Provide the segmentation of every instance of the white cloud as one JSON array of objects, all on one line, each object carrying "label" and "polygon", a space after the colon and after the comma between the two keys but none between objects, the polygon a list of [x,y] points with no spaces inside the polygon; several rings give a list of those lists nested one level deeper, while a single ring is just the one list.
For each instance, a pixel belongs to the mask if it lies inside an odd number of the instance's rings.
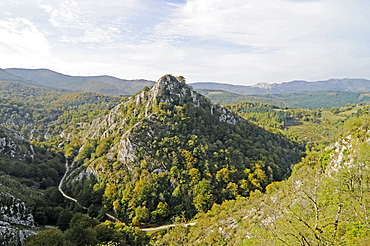
[{"label": "white cloud", "polygon": [[127,31],[127,21],[132,11],[136,9],[140,6],[140,1],[131,0],[119,1],[98,1],[76,0],[72,0],[50,1],[40,0],[40,6],[49,16],[49,22],[55,28],[55,31],[61,32],[59,39],[59,41],[69,43],[108,43],[113,41],[118,38],[123,33]]},{"label": "white cloud", "polygon": [[[364,1],[358,0],[349,2],[342,0],[293,1],[289,0],[267,0],[263,1],[249,0],[188,0],[186,4],[178,8],[172,20],[159,25],[157,30],[161,35],[174,36],[185,36],[201,42],[207,42],[211,45],[203,49],[218,49],[227,47],[222,56],[212,55],[219,68],[227,67],[229,72],[221,73],[219,79],[237,78],[238,83],[246,83],[242,76],[237,74],[244,74],[238,69],[243,69],[245,74],[244,78],[249,77],[249,81],[254,82],[265,81],[270,82],[297,79],[321,79],[342,74],[338,67],[342,67],[345,62],[353,57],[354,53],[359,47],[358,39],[369,38],[369,32],[365,26],[370,22],[366,9],[369,10],[369,4]],[[227,62],[222,65],[219,57],[228,57]],[[358,66],[370,65],[364,59]],[[363,72],[361,76],[369,76],[369,73]],[[240,52],[232,52],[238,48]],[[353,33],[358,37],[352,38]]]},{"label": "white cloud", "polygon": [[[43,57],[50,68],[75,74],[90,73],[99,71],[123,78],[145,78],[154,80],[166,73],[182,74],[190,81],[213,81],[239,83],[276,82],[298,79],[314,80],[332,77],[370,77],[369,65],[370,51],[368,44],[370,40],[369,18],[370,6],[367,0],[212,0],[124,0],[120,1],[74,0],[38,0],[32,3],[26,0],[9,1],[5,0],[0,3],[0,49],[5,52],[0,59],[5,61],[4,54],[12,54],[13,58],[22,60],[22,57]],[[6,51],[11,46],[12,52]]]},{"label": "white cloud", "polygon": [[[48,58],[50,53],[50,46],[47,40],[42,32],[36,28],[36,26],[31,22],[25,19],[21,18],[13,18],[5,20],[0,20],[0,39],[1,61],[2,63],[11,61],[11,63],[18,64],[45,64],[45,62]],[[23,61],[17,62],[18,59]]]},{"label": "white cloud", "polygon": [[162,34],[191,36],[207,40],[213,39],[231,43],[236,45],[251,46],[258,48],[285,47],[294,44],[299,44],[307,40],[312,40],[323,34],[329,34],[336,30],[338,24],[343,24],[343,21],[347,21],[350,17],[341,4],[337,4],[333,1],[314,1],[294,2],[287,0],[267,0],[263,1],[249,0],[216,0],[212,1],[202,0],[189,0],[186,4],[178,9],[172,20],[162,26]]}]

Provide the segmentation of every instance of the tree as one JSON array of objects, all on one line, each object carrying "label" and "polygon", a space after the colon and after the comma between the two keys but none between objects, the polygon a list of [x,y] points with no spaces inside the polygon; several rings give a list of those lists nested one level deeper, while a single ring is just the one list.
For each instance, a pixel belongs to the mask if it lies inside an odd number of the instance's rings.
[{"label": "tree", "polygon": [[67,210],[62,210],[59,214],[58,219],[56,223],[57,227],[58,225],[60,229],[64,231],[64,230],[68,229],[69,225],[70,222],[73,216],[73,213],[71,211]]},{"label": "tree", "polygon": [[98,241],[96,237],[96,231],[91,228],[92,227],[86,228],[85,228],[81,225],[76,225],[66,230],[63,235],[63,240],[65,245],[94,245],[98,243]]},{"label": "tree", "polygon": [[135,216],[132,221],[133,221],[133,224],[138,225],[144,222],[144,223],[149,222],[150,218],[150,210],[145,206],[140,206],[135,209]]},{"label": "tree", "polygon": [[49,229],[39,232],[37,235],[29,237],[26,241],[24,245],[25,246],[51,246],[49,245],[58,246],[62,246],[63,244],[62,237],[62,233],[60,230],[54,229]]},{"label": "tree", "polygon": [[204,212],[208,210],[212,205],[214,201],[214,197],[211,191],[211,188],[210,181],[206,180],[207,179],[203,179],[196,185],[195,190],[195,195],[193,199],[193,204],[197,210],[198,211],[202,211]]}]

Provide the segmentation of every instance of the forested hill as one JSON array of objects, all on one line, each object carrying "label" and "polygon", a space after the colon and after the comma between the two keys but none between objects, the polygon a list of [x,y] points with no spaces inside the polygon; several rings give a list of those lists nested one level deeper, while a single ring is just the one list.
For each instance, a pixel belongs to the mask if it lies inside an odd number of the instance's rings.
[{"label": "forested hill", "polygon": [[0,69],[0,81],[17,82],[29,85],[39,86],[43,86],[42,85],[37,83],[33,81],[28,80],[10,73],[2,69]]},{"label": "forested hill", "polygon": [[121,103],[107,114],[95,120],[90,124],[80,126],[73,139],[65,139],[70,142],[65,146],[67,157],[74,160],[75,168],[82,168],[67,180],[67,190],[85,206],[98,206],[89,200],[82,200],[76,187],[83,187],[74,180],[90,174],[97,177],[98,183],[83,184],[93,186],[96,192],[89,196],[95,197],[103,193],[103,204],[124,221],[136,224],[165,221],[174,216],[184,216],[190,219],[196,212],[207,211],[213,203],[242,196],[248,196],[251,191],[262,190],[270,183],[288,176],[292,166],[301,159],[303,148],[281,135],[274,134],[242,119],[223,107],[212,104],[208,99],[194,91],[182,81],[170,75],[165,75],[149,90],[145,90]]}]

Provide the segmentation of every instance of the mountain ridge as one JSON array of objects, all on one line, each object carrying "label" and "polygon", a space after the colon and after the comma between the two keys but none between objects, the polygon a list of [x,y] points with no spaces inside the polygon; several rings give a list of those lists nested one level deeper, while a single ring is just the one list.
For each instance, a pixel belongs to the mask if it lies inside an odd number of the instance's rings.
[{"label": "mountain ridge", "polygon": [[[125,95],[132,95],[136,93],[146,86],[150,87],[155,84],[155,81],[140,79],[136,79],[128,80],[106,75],[90,76],[73,76],[60,73],[47,69],[32,69],[8,68],[6,69],[0,69],[0,80],[10,81],[11,80],[37,86],[60,90],[97,92],[116,96]],[[228,83],[204,82],[200,82],[188,83],[195,89],[202,89],[219,90],[246,95],[254,95],[291,93],[307,91],[309,92],[316,91],[335,91],[358,92],[370,92],[370,80],[359,78],[350,78],[336,79],[332,78],[327,80],[322,80],[310,82],[302,80],[294,80],[289,82],[275,83],[269,83],[261,82],[250,86],[240,85],[236,85]]]},{"label": "mountain ridge", "polygon": [[202,89],[221,90],[239,94],[248,95],[271,94],[293,93],[297,92],[312,91],[337,91],[360,92],[366,92],[370,91],[370,80],[364,79],[352,79],[346,78],[344,79],[331,79],[323,81],[310,82],[298,80],[290,81],[292,82],[274,83],[258,83],[254,85],[249,86],[239,85],[234,85],[225,83],[203,82],[191,83],[190,85],[195,89]]},{"label": "mountain ridge", "polygon": [[[7,69],[3,69],[6,73],[14,76],[18,78],[18,82],[25,83],[24,81],[30,81],[36,85],[48,88],[52,88],[67,91],[78,91],[95,92],[107,94],[115,96],[134,94],[146,86],[150,86],[154,84],[154,81],[142,80],[125,80],[110,76],[73,76],[60,73],[47,69],[31,69],[9,68]],[[0,72],[0,80],[2,80],[2,75]]]}]

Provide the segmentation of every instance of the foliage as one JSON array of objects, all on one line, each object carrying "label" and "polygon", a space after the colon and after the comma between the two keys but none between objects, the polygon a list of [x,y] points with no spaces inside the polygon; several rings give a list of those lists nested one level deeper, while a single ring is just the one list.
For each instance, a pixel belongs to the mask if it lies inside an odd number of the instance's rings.
[{"label": "foliage", "polygon": [[36,236],[29,237],[27,240],[24,245],[27,246],[47,246],[51,245],[56,246],[63,246],[62,233],[60,230],[54,229],[48,229],[38,233]]},{"label": "foliage", "polygon": [[281,110],[280,108],[275,105],[257,102],[256,103],[248,102],[244,102],[233,105],[226,105],[226,107],[235,112],[242,117],[256,123],[268,128],[284,129],[286,122],[290,116],[290,112],[285,110]]},{"label": "foliage", "polygon": [[23,84],[14,82],[6,82],[0,81],[0,124],[17,131],[26,138],[41,141],[54,139],[66,128],[85,121],[91,120],[101,114],[104,113],[118,102],[119,98],[96,93],[82,92],[59,92],[52,90]]},{"label": "foliage", "polygon": [[69,229],[63,232],[55,228],[49,229],[42,231],[36,235],[28,238],[24,245],[26,246],[53,245],[59,246],[66,245],[70,246],[91,245],[97,245],[101,246],[103,245],[116,246],[127,245],[138,246],[147,245],[149,241],[149,237],[144,233],[132,227],[129,227],[121,223],[105,222],[99,223],[87,215],[79,213],[76,213],[71,220]]},{"label": "foliage", "polygon": [[[370,157],[369,130],[370,118],[366,114],[354,119],[343,138],[339,139],[335,145],[330,146],[331,152],[315,151],[310,152],[302,162],[296,165],[291,176],[287,180],[269,185],[266,194],[253,195],[248,199],[239,197],[235,200],[225,201],[220,205],[215,204],[209,212],[198,215],[196,226],[190,227],[188,231],[170,230],[158,240],[152,239],[152,245],[169,245],[178,238],[184,238],[186,245],[288,245],[367,245],[370,237],[369,222],[370,187],[369,178]],[[322,156],[325,156],[326,165],[322,165]],[[343,157],[344,149],[348,153]]]},{"label": "foliage", "polygon": [[308,149],[317,148],[321,149],[322,147],[335,140],[341,132],[347,128],[350,128],[350,124],[355,124],[354,119],[363,113],[366,113],[370,108],[366,103],[347,105],[341,108],[335,107],[336,108],[303,109],[282,109],[274,105],[259,103],[244,102],[233,105],[227,105],[228,108],[234,111],[244,118],[273,132],[278,132],[286,136],[294,141],[297,141],[307,146]]}]

